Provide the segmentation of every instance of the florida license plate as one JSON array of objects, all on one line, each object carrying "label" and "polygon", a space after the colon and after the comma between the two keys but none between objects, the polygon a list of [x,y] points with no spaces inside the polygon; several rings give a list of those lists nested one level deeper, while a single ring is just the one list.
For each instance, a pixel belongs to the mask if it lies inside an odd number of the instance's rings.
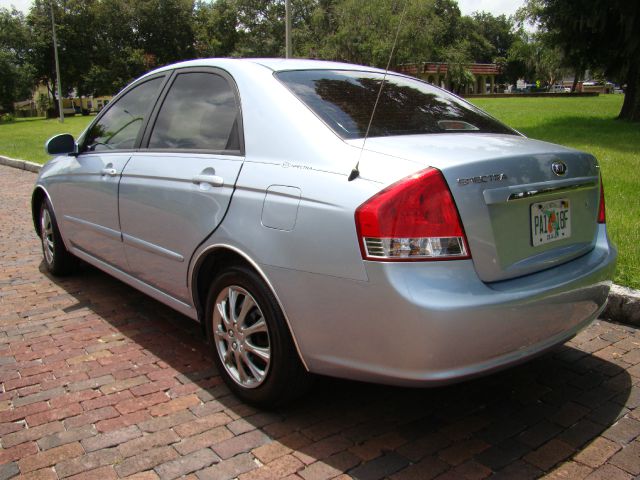
[{"label": "florida license plate", "polygon": [[559,199],[551,201],[535,203],[531,205],[531,236],[533,247],[564,239],[571,237],[570,208],[569,199]]}]

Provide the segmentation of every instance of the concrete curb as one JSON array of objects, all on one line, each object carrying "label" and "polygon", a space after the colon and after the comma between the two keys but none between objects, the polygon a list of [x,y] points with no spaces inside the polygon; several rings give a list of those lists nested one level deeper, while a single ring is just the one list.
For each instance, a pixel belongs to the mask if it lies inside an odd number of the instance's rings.
[{"label": "concrete curb", "polygon": [[[608,299],[608,304],[602,315],[603,318],[607,318],[619,323],[627,324],[635,326],[640,326],[640,291],[621,286],[614,284],[611,289]],[[42,167],[42,165],[32,162],[0,156],[0,165],[10,166],[11,167],[38,173]]]},{"label": "concrete curb", "polygon": [[41,169],[43,165],[33,162],[16,159],[11,158],[3,156],[0,156],[0,165],[10,166],[11,167],[29,171],[31,172],[38,173]]},{"label": "concrete curb", "polygon": [[640,326],[640,291],[614,284],[610,291],[608,299],[608,304],[601,317],[610,319],[617,322],[636,326]]}]

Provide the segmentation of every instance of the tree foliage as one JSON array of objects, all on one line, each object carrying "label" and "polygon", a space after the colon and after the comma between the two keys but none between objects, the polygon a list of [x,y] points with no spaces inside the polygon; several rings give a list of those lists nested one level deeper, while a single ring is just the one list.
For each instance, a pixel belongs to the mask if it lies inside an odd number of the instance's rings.
[{"label": "tree foliage", "polygon": [[196,57],[224,57],[231,56],[239,39],[239,33],[236,28],[238,21],[238,11],[233,0],[219,0],[214,3],[199,1],[195,6],[193,26],[194,30],[194,48]]},{"label": "tree foliage", "polygon": [[[392,65],[425,60],[434,50],[434,45],[432,32],[441,29],[442,23],[435,18],[434,9],[434,2],[421,0],[394,1],[384,0],[346,0],[339,2],[321,2],[310,15],[310,34],[297,51],[304,56],[372,65],[380,67],[386,67],[395,37],[398,33],[398,47],[392,60]],[[402,17],[402,24],[399,31],[398,26]],[[324,41],[318,42],[319,37]]]},{"label": "tree foliage", "polygon": [[28,97],[33,85],[32,67],[28,60],[28,50],[27,46],[30,42],[28,28],[24,16],[15,9],[11,10],[0,8],[0,111],[12,111],[14,102]]},{"label": "tree foliage", "polygon": [[469,32],[469,36],[468,40],[472,43],[472,55],[476,61],[488,63],[493,61],[499,57],[507,57],[508,52],[516,37],[513,21],[504,15],[494,16],[485,12],[477,12],[469,17],[465,17],[466,23],[465,30]]},{"label": "tree foliage", "polygon": [[627,85],[625,99],[619,118],[640,121],[640,33],[640,2],[625,0],[574,0],[570,2],[563,0],[528,0],[524,12],[529,19],[537,23],[548,35],[551,41],[562,49],[567,63],[577,71],[587,68],[601,68],[608,75]]},{"label": "tree foliage", "polygon": [[561,51],[553,42],[549,35],[545,32],[537,32],[531,33],[520,28],[507,54],[509,59],[512,63],[511,68],[516,69],[516,78],[525,77],[534,78],[548,85],[553,85],[569,71],[563,66],[565,62],[564,57]]},{"label": "tree foliage", "polygon": [[[14,36],[0,34],[0,38],[23,38],[22,45],[16,40],[10,45],[0,44],[0,66],[11,65],[2,69],[2,92],[11,91],[11,100],[27,94],[16,91],[17,85],[44,83],[54,95],[56,88],[51,32],[51,8],[55,15],[59,47],[63,94],[112,94],[146,71],[172,62],[201,57],[284,57],[285,0],[35,0],[26,18],[15,12],[1,11],[2,32],[19,29],[21,33]],[[524,70],[537,71],[538,67],[527,67],[527,59],[514,56],[512,46],[520,39],[511,18],[482,13],[462,17],[456,0],[292,0],[293,56],[335,60],[386,67],[396,33],[399,39],[390,66],[431,61],[448,63],[451,83],[458,89],[472,81],[466,64],[472,62],[499,62],[514,81]],[[20,74],[29,76],[29,82],[20,81]]]}]

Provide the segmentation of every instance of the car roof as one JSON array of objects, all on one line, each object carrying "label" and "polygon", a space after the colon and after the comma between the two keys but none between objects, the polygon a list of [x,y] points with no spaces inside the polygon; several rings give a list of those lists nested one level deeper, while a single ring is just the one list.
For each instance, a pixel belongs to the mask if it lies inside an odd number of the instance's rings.
[{"label": "car roof", "polygon": [[242,59],[260,64],[274,71],[293,70],[333,69],[367,71],[381,71],[381,70],[371,67],[341,62],[330,61],[309,59],[295,59],[273,58],[258,58],[254,59]]},{"label": "car roof", "polygon": [[143,77],[156,73],[177,68],[212,66],[224,68],[232,68],[233,64],[238,65],[242,63],[251,63],[259,65],[274,71],[297,70],[324,70],[329,69],[379,72],[383,74],[384,70],[371,67],[340,62],[308,59],[261,58],[204,58],[202,59],[192,60],[176,63],[159,68],[147,73]]}]

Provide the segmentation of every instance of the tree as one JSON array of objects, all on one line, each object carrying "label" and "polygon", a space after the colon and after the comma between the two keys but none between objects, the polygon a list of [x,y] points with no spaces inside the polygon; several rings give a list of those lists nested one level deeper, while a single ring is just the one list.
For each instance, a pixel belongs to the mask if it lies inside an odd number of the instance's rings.
[{"label": "tree", "polygon": [[88,65],[87,71],[79,80],[79,91],[86,94],[101,95],[109,95],[114,94],[135,78],[156,66],[156,56],[146,54],[142,47],[138,32],[138,23],[136,19],[136,10],[131,2],[124,0],[102,0],[93,4],[94,23],[92,28],[93,42],[90,50],[85,49],[85,60]]},{"label": "tree", "polygon": [[79,95],[94,94],[113,94],[139,75],[157,66],[195,57],[194,23],[194,0],[142,0],[135,2],[124,0],[35,0],[26,19],[31,33],[29,45],[29,61],[33,66],[37,80],[47,86],[52,97],[56,98],[55,75],[50,14],[53,7],[55,14],[63,95],[67,95],[73,91]]},{"label": "tree", "polygon": [[[56,76],[52,37],[51,8],[54,8],[60,65],[61,81],[63,89],[62,95],[67,95],[79,86],[82,78],[90,69],[94,43],[95,18],[93,8],[95,0],[35,0],[26,19],[30,30],[30,38],[28,54],[29,63],[32,65],[36,81],[46,85],[52,97],[57,99]],[[58,104],[54,100],[54,104],[57,113]]]},{"label": "tree", "polygon": [[284,1],[266,0],[236,0],[237,16],[237,30],[238,40],[233,56],[246,57],[284,57],[285,41],[284,43],[285,28],[284,24],[285,10]]},{"label": "tree", "polygon": [[601,67],[607,75],[627,85],[623,105],[618,118],[634,121],[640,121],[640,34],[640,2],[624,0],[576,0],[569,2],[565,0],[528,0],[525,11],[526,15],[548,33],[553,42],[563,50],[569,63],[573,63],[576,70],[588,67]]},{"label": "tree", "polygon": [[334,52],[328,46],[327,40],[335,35],[339,27],[339,22],[337,8],[340,0],[317,0],[309,12],[308,18],[308,22],[304,23],[300,22],[297,29],[293,29],[293,45],[294,55],[310,58],[335,58]]},{"label": "tree", "polygon": [[465,26],[456,0],[435,0],[433,8],[433,15],[431,19],[431,24],[427,26],[433,33],[433,42],[435,51],[433,57],[437,61],[445,61],[448,54],[448,49],[457,43],[461,40],[466,38],[464,30]]},{"label": "tree", "polygon": [[501,73],[497,78],[498,82],[509,81],[513,83],[521,76],[522,63],[509,57],[509,50],[517,38],[513,20],[505,15],[495,16],[485,12],[477,12],[469,16],[463,17],[463,23],[461,35],[465,38],[471,60],[480,63],[495,63],[499,65]]},{"label": "tree", "polygon": [[402,17],[395,54],[392,59],[392,66],[404,63],[422,62],[428,59],[433,59],[436,54],[437,36],[447,36],[451,21],[440,19],[436,12],[436,3],[456,5],[448,0],[343,0],[341,1],[321,1],[311,15],[309,21],[312,34],[303,55],[308,55],[313,57],[386,67],[400,21]]},{"label": "tree", "polygon": [[462,40],[445,51],[445,59],[447,63],[447,75],[446,73],[447,83],[451,86],[451,90],[458,94],[462,93],[466,85],[472,85],[475,80],[473,74],[468,68],[468,64],[472,62],[470,54],[470,47],[468,41]]},{"label": "tree", "polygon": [[238,34],[236,27],[238,20],[238,12],[235,3],[230,0],[219,0],[213,4],[200,0],[195,7],[194,20],[195,54],[199,57],[222,57],[231,56],[235,49],[238,41]]},{"label": "tree", "polygon": [[548,85],[554,85],[557,79],[562,77],[565,72],[563,65],[564,59],[562,53],[557,46],[553,46],[549,35],[545,32],[529,33],[521,28],[508,53],[508,57],[511,61],[520,63],[523,67],[523,76],[530,78],[534,78]]},{"label": "tree", "polygon": [[[24,50],[25,65],[31,65],[35,79],[47,86],[52,97],[56,96],[50,12],[54,8],[58,37],[63,94],[113,94],[142,73],[165,64],[196,57],[226,56],[245,57],[284,57],[284,32],[285,0],[103,0],[35,0],[24,23],[29,37]],[[495,17],[484,13],[462,18],[456,0],[292,0],[294,56],[329,59],[386,67],[397,31],[398,39],[391,65],[429,61],[446,62],[451,65],[451,82],[463,87],[469,79],[463,62],[480,61],[488,62],[507,57],[508,44],[512,41],[511,20],[503,16]],[[0,55],[1,76],[6,74],[4,85],[24,85],[12,65],[18,65],[4,49]]]},{"label": "tree", "polygon": [[146,55],[152,57],[156,65],[164,65],[191,58],[195,56],[193,24],[194,0],[138,0],[134,2],[127,2],[132,5],[133,29],[129,34],[133,34],[137,41],[136,47],[142,49]]},{"label": "tree", "polygon": [[27,57],[29,40],[29,32],[23,15],[15,9],[11,10],[0,8],[0,111],[13,111],[15,102],[29,97],[30,91],[34,84],[33,71]]}]

